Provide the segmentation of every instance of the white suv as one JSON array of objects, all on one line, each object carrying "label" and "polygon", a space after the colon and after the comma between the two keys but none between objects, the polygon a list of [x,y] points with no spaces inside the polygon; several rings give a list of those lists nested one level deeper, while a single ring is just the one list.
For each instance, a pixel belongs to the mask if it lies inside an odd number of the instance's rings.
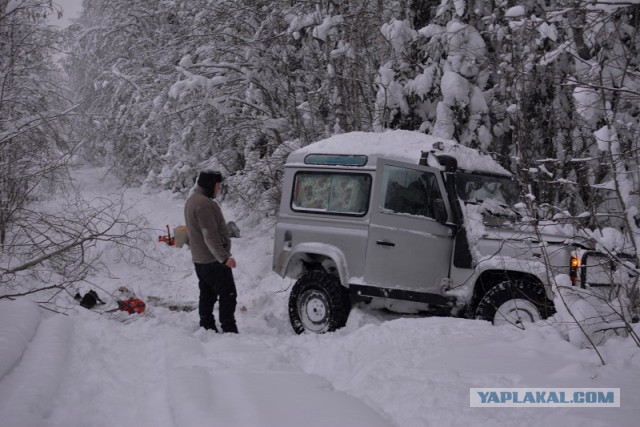
[{"label": "white suv", "polygon": [[531,322],[546,318],[554,311],[550,281],[558,273],[569,274],[576,285],[586,282],[586,266],[602,258],[572,236],[561,234],[555,224],[550,230],[533,229],[522,221],[518,211],[519,193],[509,173],[490,157],[456,143],[409,131],[389,131],[382,133],[355,132],[336,136],[299,149],[290,154],[286,163],[280,212],[276,229],[273,268],[277,273],[297,280],[291,291],[289,305],[291,323],[297,334],[306,331],[321,333],[344,327],[353,302],[364,301],[399,312],[425,311],[485,319],[497,324]]}]

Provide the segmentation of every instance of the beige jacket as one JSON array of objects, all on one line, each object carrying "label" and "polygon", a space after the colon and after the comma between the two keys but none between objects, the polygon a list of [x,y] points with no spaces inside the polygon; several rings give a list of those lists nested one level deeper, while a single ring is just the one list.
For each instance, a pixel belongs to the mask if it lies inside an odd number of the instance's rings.
[{"label": "beige jacket", "polygon": [[192,194],[187,200],[184,211],[189,244],[193,262],[204,264],[214,262],[224,263],[231,255],[231,243],[230,234],[219,204],[206,196],[204,189],[198,186],[194,189]]}]

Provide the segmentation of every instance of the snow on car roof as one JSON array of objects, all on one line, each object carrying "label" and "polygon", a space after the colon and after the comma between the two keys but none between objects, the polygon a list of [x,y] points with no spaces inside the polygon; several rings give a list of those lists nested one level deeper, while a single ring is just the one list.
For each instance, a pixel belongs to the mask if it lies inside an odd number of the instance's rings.
[{"label": "snow on car roof", "polygon": [[436,137],[413,131],[399,130],[389,130],[381,133],[367,132],[353,132],[336,135],[301,148],[291,153],[288,158],[287,165],[304,165],[306,157],[310,154],[339,155],[367,155],[367,166],[374,167],[378,158],[385,158],[417,164],[421,157],[421,152],[434,150],[434,143],[442,142],[444,150],[436,150],[436,154],[446,154],[455,158],[458,163],[458,168],[467,171],[483,172],[510,175],[508,171],[501,166],[491,157],[471,148],[462,146],[454,141]]}]

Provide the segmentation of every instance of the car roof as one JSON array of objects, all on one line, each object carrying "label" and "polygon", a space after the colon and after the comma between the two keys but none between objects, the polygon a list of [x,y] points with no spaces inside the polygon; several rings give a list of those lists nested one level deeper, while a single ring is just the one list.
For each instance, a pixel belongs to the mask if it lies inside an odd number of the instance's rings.
[{"label": "car roof", "polygon": [[[383,132],[354,132],[339,134],[311,144],[294,151],[288,157],[286,166],[309,166],[309,155],[351,156],[366,156],[363,164],[348,167],[371,169],[376,167],[377,159],[382,158],[417,164],[420,160],[422,153],[434,151],[436,155],[447,155],[453,157],[457,160],[459,169],[470,172],[481,172],[504,175],[511,174],[491,157],[476,150],[460,145],[454,141],[436,137],[413,131],[397,130],[390,130]],[[339,163],[334,166],[346,167]]]}]

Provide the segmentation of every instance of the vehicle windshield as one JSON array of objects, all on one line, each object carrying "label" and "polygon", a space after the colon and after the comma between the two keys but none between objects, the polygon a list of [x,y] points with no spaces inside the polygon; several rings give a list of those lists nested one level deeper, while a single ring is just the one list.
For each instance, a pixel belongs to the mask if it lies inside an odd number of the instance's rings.
[{"label": "vehicle windshield", "polygon": [[456,185],[459,198],[465,203],[484,204],[496,204],[504,207],[513,208],[519,201],[519,197],[517,188],[514,182],[511,178],[502,176],[462,173],[456,173]]}]

